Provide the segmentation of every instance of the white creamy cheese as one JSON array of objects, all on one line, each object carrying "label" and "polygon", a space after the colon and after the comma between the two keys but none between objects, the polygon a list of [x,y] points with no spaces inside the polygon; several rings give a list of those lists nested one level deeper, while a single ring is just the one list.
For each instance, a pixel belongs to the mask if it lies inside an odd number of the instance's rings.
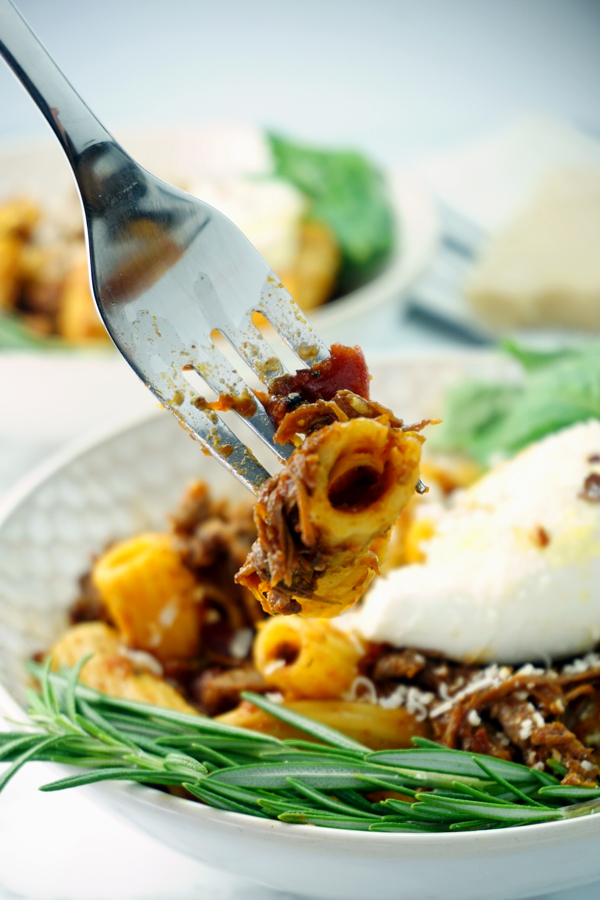
[{"label": "white creamy cheese", "polygon": [[573,426],[537,442],[509,461],[503,463],[466,491],[437,519],[435,536],[423,546],[427,562],[403,567],[376,581],[360,610],[346,618],[344,628],[353,627],[367,640],[442,652],[453,659],[482,663],[496,660],[506,663],[543,660],[578,654],[591,649],[600,639],[600,503],[581,498],[585,479],[595,472],[600,473],[600,422],[594,421]]}]

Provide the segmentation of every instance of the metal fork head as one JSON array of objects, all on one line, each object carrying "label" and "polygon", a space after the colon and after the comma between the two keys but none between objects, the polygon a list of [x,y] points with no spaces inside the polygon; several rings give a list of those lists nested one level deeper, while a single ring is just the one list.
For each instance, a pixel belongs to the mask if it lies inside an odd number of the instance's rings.
[{"label": "metal fork head", "polygon": [[267,386],[284,371],[276,355],[252,322],[252,313],[260,310],[303,362],[321,361],[329,352],[261,256],[233,223],[208,205],[159,180],[134,162],[93,115],[9,0],[0,0],[0,52],[40,109],[63,148],[73,170],[83,204],[90,255],[93,292],[101,315],[115,344],[142,380],[200,442],[254,492],[269,475],[215,411],[206,408],[185,377],[185,368],[194,368],[216,393],[245,399],[246,424],[284,460],[289,452],[273,445],[273,427],[260,403],[252,404],[249,390],[211,340],[213,330],[220,331]]},{"label": "metal fork head", "polygon": [[116,346],[142,380],[205,448],[255,493],[269,474],[220,416],[207,406],[186,378],[186,369],[193,368],[216,394],[245,399],[243,421],[283,460],[289,456],[290,448],[273,444],[274,427],[260,403],[213,341],[212,332],[220,332],[267,387],[285,371],[273,349],[252,321],[252,313],[260,311],[305,365],[324,360],[330,353],[275,274],[240,230],[217,210],[153,176],[137,164],[116,142],[110,140],[94,144],[78,156],[74,167],[87,223],[93,290],[101,316]]}]

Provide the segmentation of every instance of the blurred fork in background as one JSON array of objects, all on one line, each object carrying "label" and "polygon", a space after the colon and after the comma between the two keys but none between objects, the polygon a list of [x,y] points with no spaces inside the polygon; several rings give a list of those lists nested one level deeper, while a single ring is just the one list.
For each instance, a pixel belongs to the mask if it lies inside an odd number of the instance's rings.
[{"label": "blurred fork in background", "polygon": [[405,312],[406,321],[437,331],[464,344],[483,346],[494,344],[498,337],[471,313],[463,291],[463,285],[486,240],[487,235],[478,225],[444,203],[439,203],[440,233],[437,249],[429,267],[407,298]]}]

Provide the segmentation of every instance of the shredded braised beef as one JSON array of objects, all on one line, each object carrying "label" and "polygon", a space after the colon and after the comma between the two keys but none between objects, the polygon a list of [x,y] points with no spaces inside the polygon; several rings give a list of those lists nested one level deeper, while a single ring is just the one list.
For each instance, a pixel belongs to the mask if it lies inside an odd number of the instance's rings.
[{"label": "shredded braised beef", "polygon": [[364,674],[372,680],[377,694],[388,707],[396,700],[411,711],[422,707],[430,724],[432,738],[448,747],[522,762],[531,767],[554,770],[569,784],[594,784],[600,761],[600,658],[594,655],[560,668],[540,669],[527,665],[515,670],[511,667],[494,665],[486,667],[466,666],[423,651],[409,649],[401,650],[382,645],[370,658]]},{"label": "shredded braised beef", "polygon": [[104,621],[108,624],[114,624],[107,609],[103,603],[100,595],[91,578],[91,574],[87,571],[79,580],[79,593],[77,598],[71,606],[69,610],[69,618],[70,624],[74,625],[86,622],[97,621]]},{"label": "shredded braised beef", "polygon": [[255,669],[249,666],[227,670],[212,667],[207,669],[193,681],[191,688],[192,697],[198,706],[210,716],[216,716],[235,708],[240,703],[242,691],[252,691],[256,693],[267,692],[267,687],[261,674]]},{"label": "shredded braised beef", "polygon": [[[257,623],[264,618],[264,613],[248,590],[234,581],[234,575],[245,559],[256,537],[251,501],[235,504],[225,500],[214,500],[205,482],[197,481],[187,490],[179,507],[171,518],[171,529],[177,549],[197,580],[199,602],[201,606],[201,655],[196,658],[166,662],[163,667],[166,679],[180,690],[189,702],[205,713],[214,714],[211,710],[222,712],[236,705],[242,690],[265,691],[261,677],[250,664],[252,643]],[[81,593],[69,611],[71,624],[97,620],[111,621],[90,578],[87,574],[80,581]],[[209,689],[201,680],[209,669],[213,686]]]},{"label": "shredded braised beef", "polygon": [[311,491],[315,481],[318,465],[318,457],[313,451],[314,438],[308,438],[303,447],[294,453],[285,469],[278,476],[267,480],[260,490],[255,510],[255,519],[258,536],[244,565],[235,578],[248,584],[254,580],[258,586],[261,582],[272,583],[269,600],[272,614],[291,614],[300,612],[301,606],[293,594],[305,597],[312,595],[314,584],[326,563],[321,552],[305,529],[300,536],[302,525],[299,514],[299,508],[302,504],[301,492]]}]

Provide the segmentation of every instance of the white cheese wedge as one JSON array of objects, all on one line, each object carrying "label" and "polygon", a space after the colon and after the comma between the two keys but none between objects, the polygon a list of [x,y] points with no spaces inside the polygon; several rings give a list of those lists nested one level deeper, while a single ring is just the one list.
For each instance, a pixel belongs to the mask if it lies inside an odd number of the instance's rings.
[{"label": "white cheese wedge", "polygon": [[465,286],[465,292],[475,309],[492,323],[501,326],[572,326],[582,328],[600,328],[600,169],[558,171],[544,183],[527,208],[512,222],[494,237]]},{"label": "white cheese wedge", "polygon": [[[575,425],[540,441],[501,465],[459,496],[454,507],[443,512],[437,521],[435,536],[422,546],[427,556],[426,562],[399,568],[374,583],[361,608],[343,622],[368,640],[441,652],[451,658],[478,663],[496,661],[507,663],[545,661],[588,651],[600,640],[600,501],[600,489],[594,502],[595,474],[600,488],[600,421]],[[592,499],[583,499],[585,479]]]}]

